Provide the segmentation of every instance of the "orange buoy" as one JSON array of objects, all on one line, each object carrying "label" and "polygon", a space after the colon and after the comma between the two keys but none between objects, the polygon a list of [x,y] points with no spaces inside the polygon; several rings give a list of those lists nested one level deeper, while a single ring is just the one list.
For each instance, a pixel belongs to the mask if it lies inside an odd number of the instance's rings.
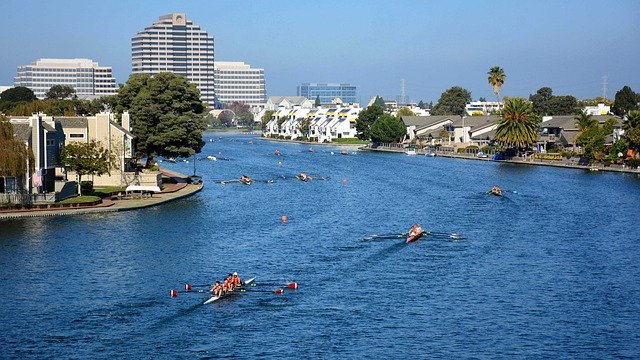
[{"label": "orange buoy", "polygon": [[287,221],[287,217],[286,215],[282,215],[281,219],[282,223],[286,223]]},{"label": "orange buoy", "polygon": [[282,294],[284,292],[283,289],[277,289],[273,291],[275,292],[273,293],[278,294]]},{"label": "orange buoy", "polygon": [[170,296],[173,297],[177,297],[178,295],[178,291],[174,289],[170,290]]},{"label": "orange buoy", "polygon": [[186,285],[185,283],[185,291],[191,291],[192,289],[192,285],[187,283]]},{"label": "orange buoy", "polygon": [[294,290],[298,288],[298,284],[295,282],[291,282],[293,283],[290,283],[286,286],[290,289],[294,289]]}]

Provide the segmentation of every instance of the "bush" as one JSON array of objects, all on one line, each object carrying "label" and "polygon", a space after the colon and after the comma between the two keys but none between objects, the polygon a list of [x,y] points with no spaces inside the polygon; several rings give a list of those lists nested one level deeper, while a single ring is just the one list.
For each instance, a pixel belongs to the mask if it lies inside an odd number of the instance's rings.
[{"label": "bush", "polygon": [[633,168],[637,168],[640,167],[640,159],[630,159],[628,160],[627,161],[627,165]]},{"label": "bush", "polygon": [[479,147],[475,145],[469,145],[471,146],[467,146],[466,149],[479,149]]},{"label": "bush", "polygon": [[159,171],[160,169],[160,167],[156,164],[155,164],[151,167],[151,171]]},{"label": "bush", "polygon": [[459,153],[465,153],[466,149],[467,148],[458,148],[456,152]]},{"label": "bush", "polygon": [[89,193],[93,192],[93,182],[91,181],[81,181],[80,185],[83,193]]}]

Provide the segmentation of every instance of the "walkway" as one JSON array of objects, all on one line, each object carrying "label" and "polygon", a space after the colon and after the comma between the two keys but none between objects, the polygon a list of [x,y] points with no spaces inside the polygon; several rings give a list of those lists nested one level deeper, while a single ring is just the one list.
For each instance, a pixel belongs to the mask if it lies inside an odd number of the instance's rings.
[{"label": "walkway", "polygon": [[73,208],[48,209],[36,210],[0,211],[0,220],[7,219],[30,217],[73,215],[93,213],[113,212],[139,209],[158,205],[186,197],[194,194],[202,190],[203,184],[198,185],[188,184],[186,176],[178,173],[163,169],[163,177],[169,177],[174,179],[175,183],[165,183],[163,191],[154,195],[150,198],[138,199],[103,199],[102,203],[91,207]]}]

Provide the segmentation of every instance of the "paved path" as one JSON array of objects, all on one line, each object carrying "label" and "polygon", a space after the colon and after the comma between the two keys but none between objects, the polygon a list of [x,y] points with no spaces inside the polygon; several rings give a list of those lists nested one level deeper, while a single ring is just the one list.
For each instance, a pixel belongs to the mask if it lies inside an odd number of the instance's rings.
[{"label": "paved path", "polygon": [[198,192],[204,188],[202,184],[198,185],[188,184],[185,175],[163,169],[163,176],[173,178],[177,183],[165,183],[163,191],[145,199],[123,199],[119,200],[115,199],[103,199],[102,203],[92,207],[31,210],[9,211],[11,212],[0,211],[0,220],[6,219],[30,217],[69,215],[85,214],[90,213],[112,212],[139,209],[159,205],[171,201],[186,197]]}]

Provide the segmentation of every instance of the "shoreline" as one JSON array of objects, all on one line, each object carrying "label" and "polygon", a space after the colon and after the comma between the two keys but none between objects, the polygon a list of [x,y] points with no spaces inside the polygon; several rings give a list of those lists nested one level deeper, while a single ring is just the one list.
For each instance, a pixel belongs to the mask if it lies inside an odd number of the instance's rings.
[{"label": "shoreline", "polygon": [[105,198],[102,203],[94,206],[79,208],[45,209],[31,210],[0,211],[0,221],[13,219],[35,217],[41,217],[62,216],[127,211],[148,208],[191,196],[203,189],[203,184],[197,185],[189,184],[186,180],[189,176],[166,169],[161,169],[162,173],[176,180],[175,184],[169,183],[162,192],[155,194],[151,197],[146,199],[127,199],[117,200]]},{"label": "shoreline", "polygon": [[[569,164],[557,162],[555,163],[548,161],[537,159],[517,160],[513,159],[503,160],[494,160],[489,157],[485,158],[480,158],[476,156],[442,152],[436,152],[436,157],[443,157],[460,159],[484,161],[492,161],[502,163],[509,163],[536,166],[544,166],[573,169],[585,170],[595,172],[608,172],[623,173],[636,174],[640,177],[640,169],[609,167],[611,166],[606,167],[602,164],[588,165]],[[406,149],[378,148],[369,148],[363,147],[359,149],[364,151],[394,153],[404,153]],[[424,153],[417,152],[416,156],[425,156]]]},{"label": "shoreline", "polygon": [[277,142],[286,143],[292,143],[317,146],[329,146],[340,147],[344,146],[353,147],[363,147],[368,144],[360,144],[338,143],[322,143],[306,141],[290,140],[283,139],[269,138],[259,136],[258,139],[260,140]]}]

